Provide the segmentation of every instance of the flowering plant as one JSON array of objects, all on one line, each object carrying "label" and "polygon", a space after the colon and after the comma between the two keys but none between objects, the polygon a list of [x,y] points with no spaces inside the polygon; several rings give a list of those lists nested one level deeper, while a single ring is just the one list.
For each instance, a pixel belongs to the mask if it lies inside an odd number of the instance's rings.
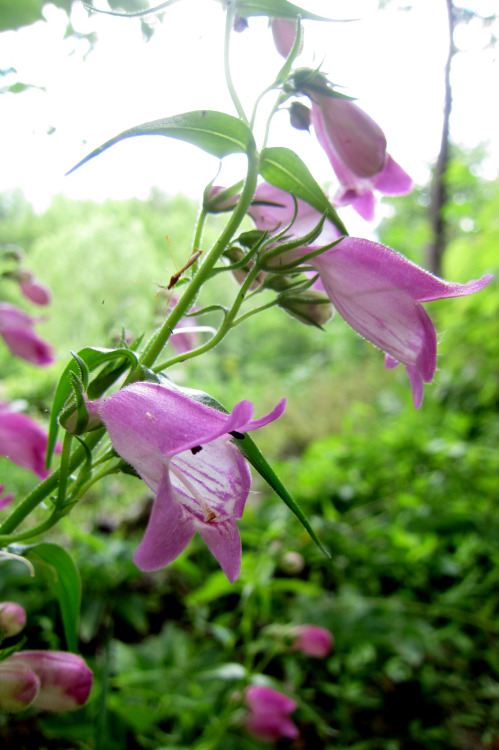
[{"label": "flowering plant", "polygon": [[[215,185],[216,176],[205,188],[187,262],[168,279],[168,315],[147,341],[122,339],[114,348],[88,346],[72,354],[56,385],[47,435],[25,415],[0,407],[0,453],[43,480],[27,497],[19,501],[0,526],[1,546],[31,542],[54,527],[104,477],[119,473],[135,474],[152,492],[155,498],[134,560],[139,571],[156,571],[177,560],[198,532],[231,584],[239,578],[243,551],[237,522],[242,518],[251,488],[250,465],[291,510],[324,553],[328,554],[311,524],[248,433],[270,425],[284,413],[285,398],[263,417],[246,398],[229,409],[202,391],[183,387],[171,380],[174,365],[204,356],[247,320],[275,306],[304,324],[324,328],[336,310],[357,333],[385,353],[385,367],[405,366],[416,410],[422,406],[424,384],[433,381],[437,362],[437,332],[422,303],[481,292],[491,280],[491,275],[461,283],[444,281],[416,265],[395,250],[368,239],[350,236],[339,211],[349,204],[367,221],[375,218],[375,193],[400,196],[411,191],[412,179],[388,153],[385,133],[361,107],[334,87],[320,70],[294,67],[304,45],[302,21],[322,20],[286,0],[234,0],[223,4],[226,27],[224,56],[226,81],[236,114],[203,109],[173,115],[127,129],[87,155],[68,174],[119,142],[137,136],[160,135],[190,144],[221,160],[238,153],[246,158],[240,181],[228,186]],[[82,659],[74,653],[19,651],[4,654],[0,666],[4,686],[0,706],[12,712],[31,706],[47,710],[74,710],[87,701],[92,679]],[[266,118],[262,138],[256,122],[262,111],[261,96],[249,117],[232,80],[229,49],[234,31],[244,31],[253,15],[269,17],[275,44],[284,61],[263,94],[274,93],[275,102]],[[289,716],[299,704],[273,688],[249,684],[253,676],[245,673],[244,703],[248,711],[241,723],[265,742],[296,738],[300,732]],[[313,131],[339,183],[331,201],[297,152],[271,143],[275,113],[288,107],[291,127]],[[33,548],[10,548],[4,555],[34,556],[53,569],[72,572],[56,584],[68,647],[77,645],[78,579],[66,550],[43,542]],[[5,301],[0,304],[0,334],[12,353],[38,366],[54,362],[53,349],[34,332],[35,318]],[[291,649],[316,658],[326,657],[332,649],[332,634],[313,624],[293,629]],[[12,273],[25,297],[40,306],[50,303],[50,292],[28,271]],[[203,303],[202,290],[215,287],[222,274],[232,275],[237,282],[229,305]],[[204,247],[205,225],[214,214],[224,214],[227,219],[214,244]],[[200,325],[204,315],[218,314],[217,327]],[[0,499],[0,508],[6,509],[13,500],[10,494]],[[54,453],[61,452],[59,466],[53,471]],[[250,218],[255,228],[248,231],[242,222]]]}]

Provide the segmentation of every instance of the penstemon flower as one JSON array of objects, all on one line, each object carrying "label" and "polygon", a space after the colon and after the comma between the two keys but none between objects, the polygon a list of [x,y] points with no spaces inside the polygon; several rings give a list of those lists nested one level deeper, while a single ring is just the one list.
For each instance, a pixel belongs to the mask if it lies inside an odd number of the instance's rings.
[{"label": "penstemon flower", "polygon": [[[405,366],[412,388],[414,407],[420,408],[423,398],[423,385],[432,381],[436,370],[437,348],[436,330],[421,303],[445,298],[469,295],[483,289],[492,279],[491,274],[465,284],[447,282],[433,275],[395,251],[378,243],[353,237],[343,237],[333,246],[306,262],[318,272],[321,286],[325,291],[334,307],[354,330],[387,354],[385,365],[390,369],[400,363]],[[294,207],[291,196],[271,186],[262,187],[256,190],[272,205],[252,206],[249,212],[258,228],[273,231],[283,228],[292,220]],[[298,212],[288,235],[298,237],[311,229],[321,218],[317,210],[298,200]],[[340,233],[329,222],[312,247],[301,247],[287,253],[282,262],[289,262],[318,249]],[[278,263],[282,255],[273,260]]]},{"label": "penstemon flower", "polygon": [[16,652],[0,663],[0,709],[10,712],[19,712],[31,706],[43,710],[54,712],[67,712],[77,710],[87,701],[92,687],[93,675],[83,659],[75,653],[50,651],[24,651]]},{"label": "penstemon flower", "polygon": [[341,187],[333,199],[336,206],[351,205],[366,220],[374,219],[375,202],[374,191],[389,195],[404,195],[412,190],[412,179],[393,159],[387,152],[386,137],[379,125],[356,104],[350,100],[321,93],[321,86],[325,92],[331,90],[327,82],[322,76],[318,75],[302,90],[312,101],[311,120],[315,134],[326,154],[340,183]]},{"label": "penstemon flower", "polygon": [[251,478],[247,462],[232,441],[232,437],[243,438],[243,433],[264,426],[281,416],[285,407],[284,399],[266,416],[253,420],[253,405],[248,401],[240,401],[229,415],[189,397],[171,387],[149,383],[134,383],[98,402],[88,402],[89,413],[97,412],[109,433],[113,445],[118,454],[132,466],[156,495],[146,532],[134,558],[136,565],[143,571],[156,570],[169,564],[180,554],[198,531],[231,583],[239,576],[241,561],[241,542],[236,522],[242,515],[251,484]]}]

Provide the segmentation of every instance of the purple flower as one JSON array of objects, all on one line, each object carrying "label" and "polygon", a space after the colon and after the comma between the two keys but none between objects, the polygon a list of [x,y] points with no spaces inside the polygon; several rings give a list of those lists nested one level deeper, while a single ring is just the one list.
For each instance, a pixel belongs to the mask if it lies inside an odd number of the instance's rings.
[{"label": "purple flower", "polygon": [[17,464],[32,471],[41,479],[45,479],[49,474],[45,467],[45,461],[47,445],[47,436],[43,429],[29,417],[20,413],[8,411],[4,405],[0,405],[0,454]]},{"label": "purple flower", "polygon": [[320,627],[312,625],[303,625],[294,627],[292,632],[295,637],[292,649],[300,651],[311,657],[320,658],[324,658],[331,652],[333,645],[333,637],[330,631]]},{"label": "purple flower", "polygon": [[[30,705],[36,708],[53,712],[66,712],[78,709],[88,700],[94,676],[81,657],[73,653],[53,651],[21,651],[13,654],[0,664],[0,670],[6,667],[11,677],[11,683],[15,685],[15,674],[23,690],[23,701],[16,693],[15,700],[21,704],[24,700],[24,705],[16,709],[9,709],[4,704],[4,697],[0,695],[0,708],[7,710],[22,710]],[[38,685],[35,695],[33,688],[37,681]],[[4,681],[1,675],[0,684]]]},{"label": "purple flower", "polygon": [[[378,243],[345,236],[336,245],[306,262],[320,274],[320,288],[325,290],[332,304],[352,328],[387,354],[385,365],[390,369],[401,363],[405,366],[411,383],[415,408],[419,408],[423,399],[423,384],[432,382],[436,368],[437,344],[435,328],[420,303],[445,298],[472,294],[484,288],[492,278],[491,274],[465,284],[446,282],[421,268],[393,250]],[[267,185],[260,185],[254,197],[274,205],[252,205],[249,212],[259,229],[265,229],[273,233],[286,227],[293,217],[294,204],[289,194]],[[298,214],[287,235],[299,237],[312,229],[320,219],[320,214],[308,204],[298,201]],[[311,247],[301,247],[286,254],[285,262],[296,259],[340,237],[338,230],[327,221],[324,230]]]},{"label": "purple flower", "polygon": [[156,496],[145,535],[135,554],[134,560],[139,569],[146,571],[162,568],[177,558],[198,531],[231,583],[239,576],[241,559],[241,541],[235,519],[241,519],[251,480],[248,464],[231,440],[276,420],[284,412],[284,399],[266,416],[252,421],[253,407],[249,400],[238,403],[231,414],[227,414],[189,397],[171,387],[149,383],[135,383],[98,402],[88,402],[89,410],[98,412],[108,431],[114,448],[123,459],[133,466]]},{"label": "purple flower", "polygon": [[17,278],[22,294],[28,299],[38,305],[43,306],[50,304],[51,300],[51,292],[49,288],[36,279],[32,272],[27,270],[22,270],[17,273]]},{"label": "purple flower", "polygon": [[410,192],[412,188],[412,179],[386,152],[386,139],[382,130],[367,114],[351,101],[310,92],[308,93],[312,100],[312,122],[317,139],[325,151],[341,185],[341,189],[334,199],[335,206],[352,205],[365,220],[374,220],[375,201],[373,193],[374,189],[386,195],[402,195]]},{"label": "purple flower", "polygon": [[[270,21],[275,46],[280,55],[286,59],[289,55],[295,42],[298,24],[296,20],[280,18],[275,18]],[[303,35],[300,46],[299,55],[303,45]]]},{"label": "purple flower", "polygon": [[0,636],[9,637],[16,635],[22,631],[26,622],[26,613],[23,607],[13,602],[0,602]]},{"label": "purple flower", "polygon": [[437,348],[436,331],[428,315],[420,303],[439,299],[469,295],[483,289],[492,278],[491,274],[465,284],[446,282],[421,268],[393,250],[378,243],[346,236],[337,245],[308,261],[319,273],[321,282],[333,305],[352,328],[387,354],[386,366],[392,368],[401,362],[405,367],[411,384],[415,409],[419,408],[423,399],[423,384],[432,382],[436,368]]},{"label": "purple flower", "polygon": [[42,339],[38,335],[34,330],[34,325],[37,320],[9,303],[0,303],[0,333],[11,352],[16,356],[26,360],[36,365],[43,366],[51,364],[54,360],[52,347]]},{"label": "purple flower", "polygon": [[245,692],[245,703],[251,712],[245,721],[246,728],[259,739],[265,742],[276,742],[283,737],[294,739],[298,736],[298,729],[288,716],[297,708],[296,702],[280,692],[266,686],[250,686]]}]

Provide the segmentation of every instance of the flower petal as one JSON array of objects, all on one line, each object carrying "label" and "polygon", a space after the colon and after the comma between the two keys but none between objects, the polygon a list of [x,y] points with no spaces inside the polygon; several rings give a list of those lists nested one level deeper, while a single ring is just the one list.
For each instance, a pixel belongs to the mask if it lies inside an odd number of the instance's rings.
[{"label": "flower petal", "polygon": [[[368,178],[378,173],[383,169],[386,158],[386,139],[384,133],[374,120],[353,102],[338,98],[313,94],[312,108],[314,128],[320,119],[320,136],[316,129],[316,134],[323,147],[328,155],[333,150],[346,167],[359,177]],[[324,147],[326,138],[330,148]]]},{"label": "flower petal", "polygon": [[371,179],[374,188],[385,195],[403,195],[411,192],[413,185],[413,180],[391,156],[387,155],[386,163],[382,171]]},{"label": "flower petal", "polygon": [[144,536],[134,556],[134,562],[141,571],[152,571],[162,568],[177,558],[191,540],[195,534],[196,528],[192,518],[185,513],[170,482],[168,471],[165,467],[159,486],[158,491]]},{"label": "flower petal", "polygon": [[242,546],[239,531],[236,523],[233,518],[228,518],[219,523],[214,522],[198,524],[198,529],[204,541],[213,555],[217,560],[228,579],[230,583],[234,582],[240,575]]}]

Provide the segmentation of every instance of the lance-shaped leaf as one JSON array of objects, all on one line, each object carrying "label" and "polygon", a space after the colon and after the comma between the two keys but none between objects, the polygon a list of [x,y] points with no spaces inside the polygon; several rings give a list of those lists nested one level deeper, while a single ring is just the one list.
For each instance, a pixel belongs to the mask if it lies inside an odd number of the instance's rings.
[{"label": "lance-shaped leaf", "polygon": [[78,649],[77,631],[81,600],[81,583],[78,571],[70,555],[61,547],[54,544],[43,543],[29,549],[28,556],[33,562],[38,567],[46,574],[50,586],[59,603],[66,642],[69,650],[75,653]]},{"label": "lance-shaped leaf", "polygon": [[272,185],[304,200],[332,221],[341,233],[347,235],[346,228],[321,188],[305,164],[297,154],[291,150],[283,147],[264,148],[261,155],[260,166],[260,173],[265,180]]},{"label": "lance-shaped leaf", "polygon": [[208,110],[199,110],[140,124],[125,131],[114,137],[92,152],[71,169],[67,174],[72,172],[88,161],[118,142],[128,138],[144,135],[160,135],[177,139],[190,143],[219,158],[236,153],[245,153],[255,148],[254,140],[251,131],[247,125],[240,120],[232,116],[221,112]]},{"label": "lance-shaped leaf", "polygon": [[[56,443],[59,426],[58,418],[69,397],[73,392],[71,372],[80,376],[82,367],[81,362],[90,371],[101,365],[116,359],[127,360],[133,368],[138,364],[137,354],[128,349],[107,349],[87,347],[77,352],[77,358],[73,358],[62,373],[55,391],[50,418],[49,425],[46,466],[50,468],[51,460]],[[121,368],[117,372],[116,378],[121,374]]]}]

